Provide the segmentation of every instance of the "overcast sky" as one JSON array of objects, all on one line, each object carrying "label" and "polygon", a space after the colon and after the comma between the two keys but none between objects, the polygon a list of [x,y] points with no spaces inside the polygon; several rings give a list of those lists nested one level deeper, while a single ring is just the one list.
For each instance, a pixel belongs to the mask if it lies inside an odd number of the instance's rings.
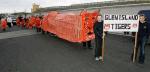
[{"label": "overcast sky", "polygon": [[61,6],[73,4],[83,3],[96,2],[100,1],[98,2],[103,1],[111,1],[109,0],[0,0],[0,13],[4,13],[8,12],[6,13],[18,12],[22,12],[26,10],[28,12],[30,12],[32,7],[32,3],[35,3],[40,4],[40,7],[44,7],[55,6],[60,6],[61,4]]}]

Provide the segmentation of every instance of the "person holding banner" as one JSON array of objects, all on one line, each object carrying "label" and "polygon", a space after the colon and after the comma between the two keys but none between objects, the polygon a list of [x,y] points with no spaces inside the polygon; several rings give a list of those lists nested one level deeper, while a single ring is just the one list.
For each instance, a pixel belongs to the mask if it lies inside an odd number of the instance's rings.
[{"label": "person holding banner", "polygon": [[95,41],[95,60],[97,61],[102,60],[102,43],[103,37],[102,39],[103,35],[103,25],[102,16],[98,16],[97,19],[97,20],[94,25]]},{"label": "person holding banner", "polygon": [[[137,38],[137,43],[135,55],[135,60],[137,58],[138,50],[139,48],[140,52],[139,54],[139,58],[138,62],[141,64],[143,64],[145,59],[145,49],[146,41],[149,35],[148,23],[146,21],[146,17],[144,15],[140,15],[139,24],[139,26]],[[132,54],[132,59],[133,57],[133,52]]]}]

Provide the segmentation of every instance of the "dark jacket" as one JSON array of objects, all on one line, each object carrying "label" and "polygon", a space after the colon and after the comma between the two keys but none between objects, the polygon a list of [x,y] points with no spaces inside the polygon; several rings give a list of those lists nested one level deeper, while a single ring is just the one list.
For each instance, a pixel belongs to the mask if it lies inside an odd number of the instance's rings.
[{"label": "dark jacket", "polygon": [[147,22],[143,23],[139,22],[138,37],[140,39],[141,39],[145,36],[147,36],[148,37],[150,32],[149,25]]},{"label": "dark jacket", "polygon": [[99,22],[97,22],[99,21],[95,22],[94,27],[94,32],[96,37],[102,37],[103,35],[103,21]]}]

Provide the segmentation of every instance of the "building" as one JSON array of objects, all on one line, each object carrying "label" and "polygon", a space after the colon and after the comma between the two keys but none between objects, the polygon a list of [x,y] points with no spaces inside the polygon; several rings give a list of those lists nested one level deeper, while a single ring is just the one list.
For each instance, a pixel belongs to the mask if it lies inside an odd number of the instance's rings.
[{"label": "building", "polygon": [[115,0],[120,2],[125,1],[150,1],[148,0]]},{"label": "building", "polygon": [[118,0],[118,1],[116,0],[114,1],[98,2],[89,3],[79,4],[73,4],[69,6],[58,6],[52,7],[40,8],[33,13],[40,14],[45,14],[50,11],[58,11],[62,12],[69,11],[80,11],[84,9],[92,10],[95,9],[100,9],[100,13],[103,14],[136,14],[141,10],[150,10],[150,0]]},{"label": "building", "polygon": [[33,13],[37,11],[40,7],[39,6],[41,5],[38,5],[34,3],[33,3],[31,11]]},{"label": "building", "polygon": [[30,16],[31,14],[32,13],[23,12],[17,12],[19,13],[14,13],[10,14],[16,16],[14,17],[19,17],[20,16],[24,18]]}]

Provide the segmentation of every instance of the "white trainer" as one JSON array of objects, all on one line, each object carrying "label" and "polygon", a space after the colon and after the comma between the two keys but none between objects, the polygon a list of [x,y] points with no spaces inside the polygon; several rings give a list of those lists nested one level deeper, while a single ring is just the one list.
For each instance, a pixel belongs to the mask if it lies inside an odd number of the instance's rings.
[{"label": "white trainer", "polygon": [[103,59],[101,55],[99,58],[99,60],[102,60]]},{"label": "white trainer", "polygon": [[99,61],[99,58],[97,57],[94,59],[97,61]]}]

